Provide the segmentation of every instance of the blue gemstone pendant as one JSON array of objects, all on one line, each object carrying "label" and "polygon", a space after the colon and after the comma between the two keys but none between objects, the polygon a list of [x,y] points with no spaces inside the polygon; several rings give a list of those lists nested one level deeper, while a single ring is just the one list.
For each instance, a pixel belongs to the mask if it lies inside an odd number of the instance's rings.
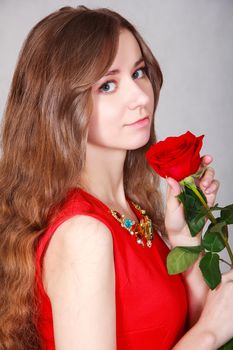
[{"label": "blue gemstone pendant", "polygon": [[132,229],[131,228],[135,223],[135,221],[128,218],[125,218],[123,222],[124,227],[128,229]]},{"label": "blue gemstone pendant", "polygon": [[154,237],[153,227],[151,219],[146,215],[146,211],[142,209],[139,205],[131,201],[131,202],[137,210],[141,213],[142,217],[139,223],[135,223],[135,221],[130,219],[131,218],[126,218],[124,214],[121,215],[121,214],[114,210],[110,209],[110,211],[114,218],[121,223],[121,226],[128,230],[131,235],[135,235],[136,241],[136,242],[144,247],[146,245],[149,249],[152,245],[152,241]]}]

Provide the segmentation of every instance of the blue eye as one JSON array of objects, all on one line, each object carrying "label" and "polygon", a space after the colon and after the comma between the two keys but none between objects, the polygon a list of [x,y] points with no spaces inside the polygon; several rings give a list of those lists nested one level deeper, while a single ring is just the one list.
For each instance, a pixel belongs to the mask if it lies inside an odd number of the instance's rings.
[{"label": "blue eye", "polygon": [[[103,92],[104,93],[110,93],[114,91],[114,86],[111,90],[110,84],[116,85],[116,82],[114,80],[110,80],[100,86],[99,91]],[[139,68],[133,73],[133,77],[136,79],[142,78],[145,74],[146,76],[147,69],[146,71],[146,66],[144,66]],[[135,73],[139,72],[140,70],[142,73],[138,75]]]},{"label": "blue eye", "polygon": [[[141,67],[136,70],[133,74],[133,77],[136,79],[140,78],[146,74],[146,67],[144,66],[145,67]],[[139,74],[136,73],[139,72],[141,71],[141,73]]]},{"label": "blue eye", "polygon": [[[113,81],[108,81],[102,85],[99,89],[101,91],[105,93],[108,93],[113,91],[114,89],[115,82]],[[111,87],[112,85],[112,89]]]}]

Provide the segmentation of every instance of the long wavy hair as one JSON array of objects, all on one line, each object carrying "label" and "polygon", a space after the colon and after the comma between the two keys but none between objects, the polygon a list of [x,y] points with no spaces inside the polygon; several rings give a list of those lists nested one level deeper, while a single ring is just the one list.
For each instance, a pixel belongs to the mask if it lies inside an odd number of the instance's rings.
[{"label": "long wavy hair", "polygon": [[[9,350],[41,349],[40,341],[36,326],[37,306],[35,295],[35,255],[39,239],[49,225],[49,215],[51,208],[58,208],[65,200],[68,191],[72,188],[81,186],[81,176],[85,163],[85,154],[89,120],[92,111],[91,86],[102,77],[112,64],[117,51],[120,29],[126,29],[131,31],[139,44],[146,64],[148,76],[153,86],[155,102],[155,112],[163,79],[159,64],[135,27],[119,14],[107,8],[89,9],[83,5],[76,8],[64,7],[41,20],[30,32],[21,50],[10,90],[3,120],[1,139],[0,183],[0,349]],[[141,204],[154,221],[154,227],[164,234],[164,210],[158,177],[147,164],[145,154],[150,145],[156,142],[153,120],[149,142],[139,149],[127,151],[124,167],[124,185],[126,194],[133,200]]]}]

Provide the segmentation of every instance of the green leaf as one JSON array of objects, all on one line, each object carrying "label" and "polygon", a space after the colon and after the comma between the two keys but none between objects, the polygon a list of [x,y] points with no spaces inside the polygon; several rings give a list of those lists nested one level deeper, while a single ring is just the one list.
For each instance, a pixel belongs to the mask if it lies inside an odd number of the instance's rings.
[{"label": "green leaf", "polygon": [[[193,197],[202,208],[203,204],[192,189],[193,188],[191,188],[187,186],[185,186],[185,192],[189,195]],[[205,195],[201,189],[200,187],[196,186],[196,188],[199,193],[204,200],[206,204],[207,202],[207,200]]]},{"label": "green leaf", "polygon": [[[201,188],[197,186],[197,188],[202,197],[207,204],[207,199],[204,193],[201,189]],[[201,203],[200,201],[201,205],[204,205]]]},{"label": "green leaf", "polygon": [[[179,194],[178,198],[182,203],[184,207],[184,212],[186,221],[188,225],[192,236],[194,236],[199,233],[204,226],[205,224],[205,215],[206,217],[208,211],[207,210],[201,202],[200,200],[192,190],[186,186],[185,186],[183,191]],[[206,198],[203,193],[199,188],[197,188],[200,193],[203,197],[206,202]]]},{"label": "green leaf", "polygon": [[196,214],[195,202],[195,198],[194,196],[187,193],[187,188],[185,187],[183,191],[177,196],[178,198],[183,204],[187,211],[190,210],[194,209]]},{"label": "green leaf", "polygon": [[213,290],[221,281],[221,274],[219,266],[219,255],[216,253],[207,252],[205,255],[201,260],[199,264],[202,274],[205,280],[209,287]]},{"label": "green leaf", "polygon": [[176,247],[170,251],[170,252],[167,257],[167,269],[169,274],[171,275],[180,273],[188,269],[197,259],[200,253],[203,249],[201,246],[194,246],[190,247]]},{"label": "green leaf", "polygon": [[195,236],[201,231],[205,224],[205,218],[201,217],[203,218],[194,218],[190,220],[187,221],[188,226],[190,230],[192,236]]},{"label": "green leaf", "polygon": [[227,227],[226,222],[219,217],[219,218],[216,219],[217,223],[218,224],[215,224],[211,223],[208,228],[207,231],[208,232],[214,233],[218,233],[223,235],[225,239],[228,239],[228,231]]},{"label": "green leaf", "polygon": [[221,214],[221,218],[228,224],[233,224],[233,204],[227,206],[223,208],[222,207]]},{"label": "green leaf", "polygon": [[197,218],[206,217],[208,215],[209,211],[208,209],[203,206],[204,207],[200,207],[197,213],[198,213]]},{"label": "green leaf", "polygon": [[214,252],[218,252],[222,251],[225,247],[225,245],[219,233],[217,232],[213,232],[207,231],[204,236],[202,242],[203,247],[209,251]]},{"label": "green leaf", "polygon": [[223,222],[221,218],[216,224],[210,224],[209,228],[207,229],[211,232],[216,232],[223,233],[223,230],[226,225],[226,223],[224,220]]}]

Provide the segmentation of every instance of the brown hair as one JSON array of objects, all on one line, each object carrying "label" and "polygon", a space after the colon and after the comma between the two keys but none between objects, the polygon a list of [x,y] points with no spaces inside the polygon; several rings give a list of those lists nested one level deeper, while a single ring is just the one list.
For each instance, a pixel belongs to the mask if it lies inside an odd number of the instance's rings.
[{"label": "brown hair", "polygon": [[[30,32],[21,51],[13,79],[4,116],[1,141],[2,153],[0,161],[0,333],[0,349],[41,349],[40,342],[36,327],[37,307],[34,293],[35,285],[35,253],[39,239],[48,226],[48,215],[52,207],[56,207],[63,202],[69,189],[80,186],[80,175],[84,166],[88,124],[92,109],[91,86],[103,76],[113,62],[117,49],[120,29],[124,28],[131,31],[140,45],[147,67],[147,72],[153,87],[155,99],[155,111],[162,82],[162,74],[158,64],[152,53],[134,26],[116,12],[102,8],[91,10],[83,6],[77,8],[65,7],[44,18]],[[147,144],[140,149],[128,151],[124,167],[124,182],[126,194],[145,208],[154,221],[154,227],[164,233],[163,207],[158,177],[146,163],[145,152],[156,140],[153,121],[150,138]]]}]

